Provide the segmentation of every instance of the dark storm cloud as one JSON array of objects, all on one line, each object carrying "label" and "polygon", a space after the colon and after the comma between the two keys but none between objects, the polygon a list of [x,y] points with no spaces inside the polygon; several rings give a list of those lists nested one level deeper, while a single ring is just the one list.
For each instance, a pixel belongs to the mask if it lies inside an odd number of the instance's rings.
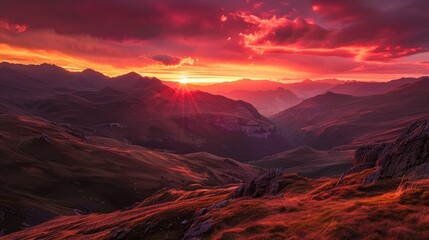
[{"label": "dark storm cloud", "polygon": [[52,29],[61,34],[87,34],[94,37],[117,40],[130,39],[150,39],[167,35],[195,36],[202,35],[216,35],[220,30],[219,20],[222,14],[222,6],[214,4],[210,1],[187,0],[181,1],[168,0],[156,1],[144,1],[132,0],[128,1],[110,0],[83,0],[67,1],[45,0],[41,1],[25,0],[1,0],[0,18],[12,24],[24,24],[33,29]]}]

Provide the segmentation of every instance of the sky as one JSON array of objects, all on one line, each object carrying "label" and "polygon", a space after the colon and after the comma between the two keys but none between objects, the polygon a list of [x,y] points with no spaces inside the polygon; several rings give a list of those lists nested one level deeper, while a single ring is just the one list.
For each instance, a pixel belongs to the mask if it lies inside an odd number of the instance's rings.
[{"label": "sky", "polygon": [[294,81],[302,79],[324,79],[328,78],[382,81],[403,77],[415,77],[429,74],[429,0],[270,0],[266,1],[252,0],[83,0],[66,1],[50,0],[0,0],[0,61],[29,64],[52,63],[73,71],[80,71],[88,67],[114,77],[133,70],[143,75],[158,77],[163,80],[178,81],[185,78],[192,82],[216,82],[237,80],[245,78],[284,81]]}]

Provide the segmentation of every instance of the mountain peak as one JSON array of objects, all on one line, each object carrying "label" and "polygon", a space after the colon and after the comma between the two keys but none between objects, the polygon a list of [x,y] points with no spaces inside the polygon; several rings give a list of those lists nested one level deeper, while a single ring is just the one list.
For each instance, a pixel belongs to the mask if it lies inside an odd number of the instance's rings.
[{"label": "mountain peak", "polygon": [[[63,68],[54,64],[47,63],[43,63],[38,66],[42,68],[44,68],[42,69],[61,71],[68,71]],[[37,66],[36,64],[35,66]]]},{"label": "mountain peak", "polygon": [[90,77],[103,78],[109,78],[102,73],[89,68],[86,69],[81,72],[81,73],[85,75]]},{"label": "mountain peak", "polygon": [[90,68],[87,68],[83,70],[82,73],[101,73],[99,72],[98,72]]},{"label": "mountain peak", "polygon": [[160,88],[164,88],[161,86],[164,86],[160,80],[154,77],[144,77],[139,74],[135,72],[129,72],[129,73],[112,78],[114,81],[111,86],[112,88],[119,89],[132,89],[136,90],[140,89],[145,88],[149,85],[153,87],[155,85],[159,86]]},{"label": "mountain peak", "polygon": [[131,79],[129,78],[136,79],[143,77],[139,74],[133,71],[127,73],[126,74],[120,75],[114,78],[124,78]]}]

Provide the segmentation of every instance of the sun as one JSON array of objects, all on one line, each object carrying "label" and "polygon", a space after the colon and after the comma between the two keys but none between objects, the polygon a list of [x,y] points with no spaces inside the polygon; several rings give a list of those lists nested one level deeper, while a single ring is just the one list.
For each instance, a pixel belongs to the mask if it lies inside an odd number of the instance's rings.
[{"label": "sun", "polygon": [[185,76],[184,76],[180,78],[179,81],[180,84],[188,84],[189,82],[187,77]]}]

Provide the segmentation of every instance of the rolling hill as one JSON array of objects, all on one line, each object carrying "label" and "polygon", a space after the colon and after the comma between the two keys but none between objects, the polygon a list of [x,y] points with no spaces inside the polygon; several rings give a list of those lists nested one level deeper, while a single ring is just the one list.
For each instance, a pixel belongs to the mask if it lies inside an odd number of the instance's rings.
[{"label": "rolling hill", "polygon": [[344,172],[352,166],[351,158],[354,152],[353,150],[341,151],[321,151],[305,146],[294,148],[289,150],[265,157],[259,160],[249,162],[249,164],[268,169],[281,169],[287,172],[297,173],[303,176],[314,178],[325,177],[339,177]]},{"label": "rolling hill", "polygon": [[285,174],[271,178],[273,182],[261,187],[268,189],[277,183],[279,187],[274,195],[269,194],[254,198],[250,197],[232,197],[235,187],[231,188],[210,189],[191,191],[165,191],[154,195],[152,199],[125,211],[118,211],[107,214],[93,214],[82,216],[69,216],[56,218],[41,225],[8,235],[3,239],[33,239],[37,237],[48,239],[63,239],[71,236],[75,239],[234,239],[342,239],[362,239],[366,238],[383,239],[405,239],[410,238],[422,240],[427,236],[429,223],[425,214],[428,203],[427,199],[415,196],[427,196],[429,192],[429,182],[423,180],[414,183],[414,188],[401,189],[400,180],[382,180],[371,186],[360,185],[365,173],[351,175],[345,178],[341,186],[335,186],[336,179],[309,180],[298,176]]},{"label": "rolling hill", "polygon": [[[406,239],[425,239],[428,233],[429,220],[426,213],[428,204],[429,183],[427,179],[429,158],[427,145],[429,124],[428,120],[411,125],[407,132],[399,136],[392,145],[385,144],[378,156],[367,160],[374,161],[372,166],[361,169],[351,169],[339,179],[331,178],[310,179],[297,175],[275,170],[268,171],[239,186],[182,190],[162,190],[131,208],[106,214],[90,214],[83,216],[63,216],[34,227],[7,236],[3,239],[60,239],[70,237],[77,239],[245,239],[251,237],[261,239]],[[367,178],[378,172],[377,178],[368,185]],[[360,150],[356,157],[365,156],[360,153],[367,150]]]},{"label": "rolling hill", "polygon": [[68,215],[85,214],[93,212],[109,212],[121,209],[143,200],[163,188],[194,189],[235,184],[248,180],[263,170],[233,160],[216,156],[206,153],[195,153],[184,155],[156,151],[119,142],[113,139],[93,136],[84,136],[66,127],[37,118],[25,116],[16,116],[1,114],[0,119],[0,184],[0,207],[2,215],[1,226],[9,233],[38,224],[59,215]]}]

